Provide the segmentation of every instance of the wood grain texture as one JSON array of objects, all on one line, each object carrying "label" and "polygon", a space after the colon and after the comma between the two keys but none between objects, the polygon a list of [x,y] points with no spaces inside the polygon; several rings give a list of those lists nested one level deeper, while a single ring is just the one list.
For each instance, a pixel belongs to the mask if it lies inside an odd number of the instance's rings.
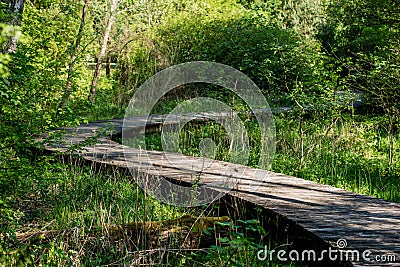
[{"label": "wood grain texture", "polygon": [[[140,157],[144,152],[136,149],[130,149],[127,158],[123,152],[126,147],[111,140],[109,134],[120,134],[123,126],[123,119],[117,119],[85,124],[73,129],[66,129],[66,134],[62,142],[45,146],[47,151],[67,151],[71,145],[75,145],[98,133],[103,129],[112,126],[112,130],[105,135],[99,136],[97,144],[86,146],[78,152],[84,159],[92,162],[126,168],[128,165],[137,171],[138,177],[150,177],[159,175],[176,182],[193,182],[200,177],[201,184],[224,180],[224,171],[233,170],[238,174],[236,187],[228,194],[256,204],[286,217],[335,247],[337,239],[346,239],[348,245],[346,249],[356,250],[360,251],[360,261],[353,261],[353,266],[400,266],[400,203],[394,203],[368,196],[357,194],[307,180],[235,164],[208,159],[185,156],[157,151],[147,151],[147,157]],[[381,262],[363,261],[361,255],[364,250],[372,250],[371,258],[377,255],[394,255],[397,261],[385,264]],[[164,115],[154,115],[148,119],[148,127],[158,130],[165,118]],[[183,157],[182,168],[177,168],[169,162],[167,157],[173,157],[178,156]],[[145,117],[132,118],[141,126],[147,121]],[[206,163],[210,166],[206,170],[202,168]],[[133,134],[136,129],[130,129]]]}]

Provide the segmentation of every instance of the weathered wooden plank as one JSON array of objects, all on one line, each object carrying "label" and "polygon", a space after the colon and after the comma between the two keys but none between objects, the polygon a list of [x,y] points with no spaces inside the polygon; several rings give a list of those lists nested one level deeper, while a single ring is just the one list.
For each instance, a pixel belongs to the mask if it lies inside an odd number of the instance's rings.
[{"label": "weathered wooden plank", "polygon": [[[175,181],[193,182],[200,178],[200,183],[210,183],[227,179],[224,175],[228,173],[231,180],[238,181],[234,189],[229,194],[264,207],[286,217],[335,247],[337,239],[346,239],[348,244],[346,248],[362,252],[367,249],[373,251],[373,255],[395,255],[397,262],[390,262],[389,266],[400,266],[400,203],[394,203],[363,195],[352,193],[344,190],[302,179],[258,169],[254,169],[240,165],[208,159],[185,156],[157,151],[147,151],[147,156],[143,158],[143,151],[136,149],[130,149],[126,156],[123,152],[124,146],[111,140],[106,136],[101,136],[98,144],[86,147],[80,153],[87,160],[125,168],[129,165],[142,175],[160,175]],[[99,132],[111,124],[113,125],[113,134],[121,133],[123,124],[122,120],[109,120],[87,124],[74,129],[67,129],[67,133],[62,144],[55,144],[45,148],[51,151],[59,150],[64,151],[68,148]],[[154,127],[158,127],[165,119],[165,115],[155,115],[148,121]],[[376,262],[353,261],[354,266],[383,266],[384,264]],[[176,168],[167,158],[180,158],[180,168]],[[142,126],[148,119],[143,117],[134,118],[138,126]],[[214,186],[214,189],[223,191],[223,189]],[[237,173],[237,177],[232,177],[232,173]]]}]

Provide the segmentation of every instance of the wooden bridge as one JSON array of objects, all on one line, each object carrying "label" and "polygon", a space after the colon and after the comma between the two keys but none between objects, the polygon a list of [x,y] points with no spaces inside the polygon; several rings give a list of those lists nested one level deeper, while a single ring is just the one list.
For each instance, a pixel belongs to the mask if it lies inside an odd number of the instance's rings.
[{"label": "wooden bridge", "polygon": [[[221,170],[229,168],[234,169],[241,174],[241,178],[235,188],[227,194],[235,198],[239,198],[281,215],[333,248],[338,248],[337,240],[346,241],[348,245],[342,251],[357,250],[360,258],[356,257],[350,261],[355,266],[400,266],[400,203],[394,203],[368,196],[353,193],[340,189],[310,181],[285,175],[219,161],[213,161],[213,169],[206,172],[199,171],[198,167],[203,163],[205,159],[188,157],[187,166],[183,169],[175,168],[167,159],[165,152],[151,151],[148,155],[148,159],[157,163],[157,174],[176,182],[193,182],[201,176],[201,180],[205,182],[213,181],[221,174]],[[124,168],[128,166],[123,152],[124,146],[111,140],[110,135],[101,135],[95,145],[88,145],[80,149],[80,155],[87,161]],[[117,119],[90,123],[82,125],[77,128],[66,129],[66,135],[62,142],[45,147],[50,151],[65,151],[69,148],[78,144],[95,135],[111,125],[113,129],[111,134],[118,134],[122,132],[123,119]],[[133,168],[141,175],[155,175],[154,171],[142,167],[149,163],[140,158],[140,151],[133,150],[129,164]],[[161,115],[153,115],[147,123],[148,127],[155,129],[160,128],[165,117]],[[263,183],[255,191],[252,182],[259,176]],[[142,124],[147,119],[139,117],[134,119]],[[363,260],[363,254],[367,256],[370,260]]]}]

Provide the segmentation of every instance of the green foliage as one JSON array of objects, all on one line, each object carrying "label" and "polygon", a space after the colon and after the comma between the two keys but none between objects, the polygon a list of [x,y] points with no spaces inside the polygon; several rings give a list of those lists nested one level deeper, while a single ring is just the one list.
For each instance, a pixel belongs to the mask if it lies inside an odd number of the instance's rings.
[{"label": "green foliage", "polygon": [[342,83],[348,88],[354,90],[361,90],[367,92],[369,97],[372,96],[374,101],[373,106],[390,105],[396,105],[399,101],[390,97],[397,95],[399,86],[398,78],[399,52],[399,44],[400,30],[399,25],[400,8],[396,1],[382,1],[359,0],[355,1],[336,1],[331,3],[328,8],[328,18],[326,24],[322,27],[318,37],[327,51],[331,52],[337,65],[341,66],[341,70]]},{"label": "green foliage", "polygon": [[388,133],[388,139],[390,144],[389,159],[389,165],[393,164],[394,144],[393,136],[396,132],[396,128],[399,122],[400,108],[399,104],[400,86],[399,74],[400,56],[399,46],[400,34],[399,22],[400,10],[399,4],[394,1],[382,1],[359,0],[355,1],[339,1],[331,2],[327,10],[328,15],[326,23],[322,28],[318,36],[326,50],[331,54],[333,64],[339,67],[337,85],[347,90],[359,90],[364,92],[364,102],[380,113],[384,113],[381,122],[385,123]]},{"label": "green foliage", "polygon": [[[7,78],[2,79],[0,85],[2,97],[1,102],[1,115],[2,127],[0,131],[1,137],[14,144],[24,144],[34,134],[46,131],[52,128],[70,124],[75,124],[79,121],[71,114],[72,110],[58,110],[59,100],[65,84],[66,63],[68,62],[68,48],[71,42],[70,36],[74,26],[74,22],[71,18],[69,8],[60,4],[53,5],[51,9],[40,10],[26,4],[24,21],[22,28],[25,35],[24,42],[20,42],[16,54],[10,55],[12,59],[8,66],[10,74]],[[61,116],[57,116],[58,112]]]},{"label": "green foliage", "polygon": [[318,31],[318,27],[324,22],[326,5],[330,1],[322,0],[272,0],[268,1],[258,0],[238,0],[238,2],[248,9],[252,11],[252,14],[255,14],[268,17],[275,24],[279,25],[283,28],[288,29],[292,29],[308,38],[312,38]]},{"label": "green foliage", "polygon": [[329,45],[340,55],[351,55],[351,53],[365,52],[372,53],[385,46],[390,46],[398,42],[399,26],[400,8],[396,1],[387,1],[381,0],[377,1],[369,0],[359,0],[355,1],[337,1],[331,2],[328,8],[328,12],[327,29],[331,30],[326,32],[324,42]]},{"label": "green foliage", "polygon": [[24,17],[22,28],[25,37],[18,44],[17,52],[7,56],[10,60],[7,66],[9,73],[6,77],[0,79],[0,167],[0,175],[8,177],[10,181],[17,178],[25,173],[24,168],[29,161],[30,151],[34,135],[45,132],[58,127],[79,124],[80,118],[74,115],[72,110],[68,108],[62,110],[58,110],[60,98],[64,89],[65,81],[66,65],[69,59],[68,53],[71,40],[71,34],[75,26],[71,7],[60,3],[51,5],[48,9],[38,9],[28,3],[26,3]]},{"label": "green foliage", "polygon": [[320,58],[318,52],[318,47],[316,43],[307,42],[293,31],[280,29],[277,25],[273,25],[264,17],[253,17],[248,11],[242,11],[238,14],[232,12],[235,16],[228,12],[215,14],[211,13],[203,16],[199,15],[189,21],[184,18],[179,18],[159,28],[158,33],[164,51],[173,47],[178,50],[174,52],[174,59],[176,63],[198,60],[213,61],[229,65],[245,73],[264,91],[266,95],[270,94],[277,98],[287,93],[299,84],[303,84],[305,88],[310,91],[316,90],[315,86],[316,82],[313,73],[313,65],[319,65]]},{"label": "green foliage", "polygon": [[[8,64],[10,60],[10,56],[7,54],[3,54],[3,52],[0,56],[0,78],[4,78],[8,75],[8,71],[7,64]],[[0,23],[0,47],[3,47],[5,42],[8,40],[10,33],[9,28],[10,30],[10,26]],[[3,97],[2,91],[0,91],[1,97]],[[1,17],[1,13],[0,15]]]},{"label": "green foliage", "polygon": [[[257,254],[258,250],[263,249],[263,245],[261,243],[261,237],[265,234],[265,230],[259,225],[259,221],[255,220],[238,220],[237,224],[235,225],[231,223],[217,223],[217,225],[228,228],[229,233],[229,237],[224,237],[218,238],[219,244],[211,247],[206,256],[205,257],[207,264],[216,265],[224,264],[227,266],[262,266],[265,264],[257,259]],[[251,231],[254,235],[258,235],[258,240],[251,236],[244,234]]]},{"label": "green foliage", "polygon": [[335,75],[331,69],[325,69],[325,55],[320,52],[320,46],[318,42],[305,36],[296,29],[284,25],[277,19],[280,15],[280,6],[274,2],[263,5],[259,8],[253,8],[230,1],[212,1],[200,2],[182,1],[181,7],[174,11],[168,9],[158,18],[159,22],[149,30],[139,32],[138,38],[130,41],[121,54],[117,76],[125,94],[132,95],[136,87],[156,72],[170,65],[194,60],[213,61],[229,65],[247,74],[263,91],[267,97],[278,104],[294,103],[285,95],[295,89],[312,95],[319,96],[332,88],[332,81]]},{"label": "green foliage", "polygon": [[[238,220],[234,223],[230,222],[221,223],[217,221],[215,227],[223,229],[228,232],[228,235],[223,237],[219,237],[216,245],[212,245],[206,252],[194,252],[190,255],[185,255],[185,257],[198,262],[207,266],[234,266],[236,267],[247,266],[304,266],[304,264],[300,262],[286,262],[272,261],[268,260],[264,261],[259,260],[257,256],[258,251],[265,249],[264,242],[265,244],[266,231],[260,224],[259,220],[253,219],[249,219],[247,220]],[[209,235],[208,231],[215,230],[211,228],[205,233]]]}]

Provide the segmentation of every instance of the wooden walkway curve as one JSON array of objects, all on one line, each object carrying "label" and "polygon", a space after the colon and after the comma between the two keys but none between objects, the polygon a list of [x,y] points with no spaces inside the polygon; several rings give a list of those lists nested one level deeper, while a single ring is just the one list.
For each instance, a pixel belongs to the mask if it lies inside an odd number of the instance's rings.
[{"label": "wooden walkway curve", "polygon": [[[316,235],[334,248],[338,239],[345,239],[348,245],[346,249],[356,250],[360,252],[360,261],[352,260],[353,266],[400,266],[400,203],[394,203],[363,195],[353,193],[340,189],[310,181],[285,175],[247,167],[224,162],[216,161],[216,167],[213,172],[201,173],[203,181],[210,181],[219,175],[219,168],[238,168],[243,177],[235,190],[228,193],[233,196],[240,198],[277,213],[296,223],[309,232]],[[80,151],[81,156],[88,161],[126,168],[127,164],[123,152],[123,145],[112,141],[110,136],[101,136],[96,145],[89,145]],[[62,143],[45,146],[47,151],[65,151],[72,145],[76,145],[111,125],[113,134],[121,133],[124,119],[116,119],[85,124],[75,128],[68,129]],[[200,174],[194,166],[188,166],[185,171],[174,169],[166,159],[164,152],[152,151],[149,156],[159,162],[158,170],[161,175],[171,180],[191,182]],[[361,254],[366,250],[372,251],[370,258],[384,256],[395,257],[396,262],[385,263],[374,261],[363,261]],[[153,115],[150,119],[150,126],[156,128],[161,126],[165,115]],[[264,181],[260,187],[254,192],[251,179],[258,176],[263,177]],[[153,173],[146,173],[146,168],[141,168],[142,161],[138,160],[132,164],[139,172],[148,175],[153,175]],[[147,119],[138,117],[137,121],[144,121]],[[189,164],[195,164],[192,159]]]}]

